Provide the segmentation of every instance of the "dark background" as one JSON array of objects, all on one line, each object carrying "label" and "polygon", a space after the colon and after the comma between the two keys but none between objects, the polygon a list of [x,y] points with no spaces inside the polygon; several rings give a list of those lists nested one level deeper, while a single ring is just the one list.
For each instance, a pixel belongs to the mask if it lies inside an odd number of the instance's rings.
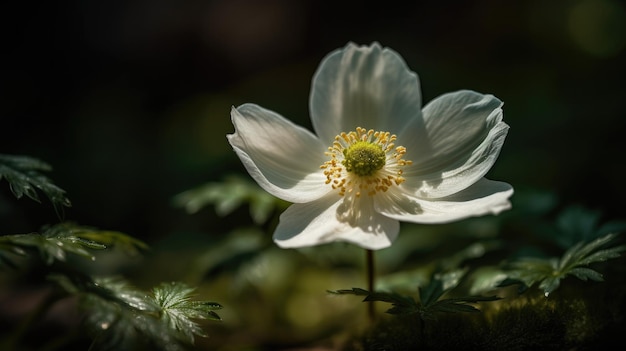
[{"label": "dark background", "polygon": [[[179,231],[217,231],[223,224],[211,208],[193,216],[172,205],[172,196],[209,181],[218,181],[229,173],[245,173],[224,137],[233,131],[229,107],[246,102],[258,103],[308,127],[308,97],[311,78],[323,56],[351,41],[364,45],[376,41],[397,51],[420,76],[424,103],[449,90],[470,89],[495,95],[505,102],[505,121],[512,127],[499,159],[488,177],[511,183],[517,190],[532,189],[554,192],[563,204],[578,203],[603,211],[608,218],[621,217],[626,190],[622,182],[626,171],[623,153],[625,125],[626,9],[622,2],[611,0],[546,1],[384,1],[368,7],[363,2],[218,0],[208,1],[156,0],[4,2],[0,7],[0,153],[32,156],[50,163],[54,169],[48,176],[65,191],[74,205],[65,211],[65,219],[102,228],[117,230],[145,239],[149,243]],[[45,197],[41,206],[28,199],[14,200],[5,181],[0,190],[0,231],[3,235],[36,231],[41,225],[59,220]]]}]

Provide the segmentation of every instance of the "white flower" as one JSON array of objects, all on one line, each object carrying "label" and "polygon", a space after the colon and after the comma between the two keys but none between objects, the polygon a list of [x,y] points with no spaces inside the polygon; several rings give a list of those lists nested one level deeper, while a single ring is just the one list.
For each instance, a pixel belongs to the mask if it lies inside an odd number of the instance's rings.
[{"label": "white flower", "polygon": [[273,238],[279,247],[290,248],[310,246],[336,241],[346,241],[373,250],[390,246],[399,232],[399,221],[422,223],[443,223],[486,214],[496,214],[511,207],[509,199],[514,189],[508,184],[483,178],[498,157],[509,127],[503,121],[502,102],[494,96],[468,91],[457,91],[440,96],[422,108],[421,93],[417,75],[409,69],[397,53],[376,43],[370,46],[358,46],[350,42],[345,48],[334,51],[324,58],[313,78],[310,99],[310,115],[315,134],[295,124],[276,113],[254,104],[245,104],[231,110],[235,132],[226,137],[250,174],[262,188],[277,197],[293,203],[281,216]]}]

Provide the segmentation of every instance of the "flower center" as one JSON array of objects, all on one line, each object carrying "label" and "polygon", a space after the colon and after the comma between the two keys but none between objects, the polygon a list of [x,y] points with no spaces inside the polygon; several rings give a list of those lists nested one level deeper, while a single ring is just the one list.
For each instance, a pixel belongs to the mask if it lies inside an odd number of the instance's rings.
[{"label": "flower center", "polygon": [[403,158],[407,148],[400,146],[395,146],[396,135],[382,131],[367,130],[358,126],[355,131],[343,132],[335,137],[335,141],[325,154],[331,158],[320,166],[326,177],[326,184],[331,184],[333,189],[338,189],[341,196],[347,195],[351,198],[357,198],[364,194],[372,196],[379,192],[385,192],[393,185],[399,185],[406,180],[402,176],[404,167],[413,163]]},{"label": "flower center", "polygon": [[383,167],[386,162],[386,156],[380,144],[373,143],[366,141],[357,141],[349,146],[348,148],[343,150],[344,159],[341,163],[345,166],[347,172],[351,172],[359,176],[370,176]]}]

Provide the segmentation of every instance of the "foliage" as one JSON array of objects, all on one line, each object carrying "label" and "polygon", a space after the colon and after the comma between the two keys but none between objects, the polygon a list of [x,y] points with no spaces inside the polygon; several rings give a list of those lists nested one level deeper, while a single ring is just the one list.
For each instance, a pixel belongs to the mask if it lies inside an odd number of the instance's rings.
[{"label": "foliage", "polygon": [[223,308],[219,303],[204,301],[191,301],[191,294],[195,289],[178,282],[163,283],[153,288],[150,294],[132,287],[124,279],[111,277],[92,279],[87,276],[72,276],[54,275],[53,279],[71,293],[80,296],[83,308],[89,312],[86,322],[94,334],[94,339],[90,350],[115,350],[158,349],[169,351],[185,350],[185,345],[194,343],[194,335],[207,336],[195,319],[222,320],[215,311]]},{"label": "foliage", "polygon": [[224,182],[211,182],[193,189],[180,193],[174,197],[174,204],[179,207],[184,207],[187,212],[191,214],[196,213],[207,205],[214,205],[218,214],[222,216],[228,215],[236,209],[244,204],[249,204],[250,208],[250,215],[256,224],[261,224],[267,221],[273,211],[279,206],[283,206],[283,202],[277,199],[262,189],[255,183],[246,178],[239,176],[231,176],[226,178]]},{"label": "foliage", "polygon": [[[168,351],[184,350],[186,346],[194,342],[194,336],[207,336],[196,320],[200,319],[221,320],[220,316],[214,311],[223,308],[219,303],[191,300],[194,289],[180,282],[163,283],[153,288],[150,294],[134,288],[122,278],[103,278],[90,275],[83,270],[84,266],[68,263],[68,255],[73,254],[92,261],[96,259],[93,250],[119,248],[129,253],[136,253],[148,249],[148,245],[142,241],[120,232],[98,229],[69,222],[61,222],[56,224],[43,226],[41,233],[18,234],[0,236],[0,264],[19,270],[18,258],[43,263],[42,271],[45,281],[36,283],[54,282],[63,292],[58,292],[34,311],[34,316],[42,316],[54,301],[65,297],[78,296],[87,314],[86,322],[95,334],[90,350],[115,350],[160,349]],[[9,183],[12,192],[18,199],[25,195],[39,202],[38,194],[35,189],[39,189],[49,197],[56,208],[60,206],[70,206],[70,202],[65,196],[65,192],[38,172],[52,169],[45,163],[31,157],[0,155],[0,179],[5,178]],[[20,338],[29,326],[19,324],[9,338],[0,341],[0,347],[15,349]],[[32,316],[25,321],[38,322]]]},{"label": "foliage", "polygon": [[369,302],[378,301],[391,303],[393,307],[387,310],[387,313],[395,315],[407,315],[418,314],[422,320],[435,320],[438,313],[446,312],[449,313],[464,313],[479,312],[480,310],[469,304],[474,303],[499,300],[500,298],[496,296],[471,296],[441,299],[445,293],[452,289],[449,287],[444,287],[445,279],[437,278],[433,278],[428,285],[419,289],[419,302],[415,300],[412,296],[403,295],[396,292],[382,292],[370,291],[359,288],[345,289],[329,292],[336,294],[350,294],[360,296],[365,296],[363,302]]},{"label": "foliage", "polygon": [[9,254],[24,256],[28,254],[28,250],[38,251],[41,258],[48,266],[56,260],[65,262],[69,252],[95,261],[95,257],[90,250],[101,250],[116,245],[133,252],[139,249],[147,249],[148,245],[135,238],[119,232],[101,230],[86,226],[82,226],[71,222],[62,222],[57,224],[44,226],[41,233],[20,234],[0,236],[0,262],[13,267],[16,267]]},{"label": "foliage", "polygon": [[[378,263],[391,273],[379,277],[377,292],[358,288],[328,291],[333,294],[362,296],[364,302],[383,302],[392,305],[386,312],[394,316],[394,329],[406,323],[407,333],[414,333],[420,346],[445,343],[436,330],[442,325],[451,327],[470,321],[483,321],[486,331],[498,329],[505,332],[512,325],[519,326],[519,339],[524,338],[529,322],[515,317],[516,308],[531,316],[538,308],[522,299],[498,302],[479,309],[477,304],[502,299],[484,292],[511,284],[519,284],[522,290],[536,285],[547,297],[559,288],[566,277],[573,276],[583,281],[602,281],[611,277],[605,266],[591,266],[619,257],[626,247],[617,243],[618,233],[626,228],[626,223],[621,221],[601,222],[601,213],[578,206],[567,207],[552,223],[542,223],[540,217],[546,215],[553,203],[546,200],[539,210],[521,212],[523,219],[532,218],[523,228],[532,232],[540,242],[533,250],[563,248],[562,257],[521,254],[533,241],[507,242],[507,237],[495,237],[504,226],[488,227],[472,221],[432,231],[430,235],[438,237],[446,231],[488,231],[494,235],[465,235],[449,236],[433,245],[419,246],[425,238],[408,235],[401,237],[403,247],[387,252],[393,259],[381,254]],[[23,261],[41,265],[38,276],[60,288],[57,297],[78,300],[84,312],[91,350],[149,350],[182,351],[194,344],[197,338],[209,335],[202,324],[206,320],[219,321],[222,304],[194,299],[194,288],[180,282],[162,283],[146,290],[133,287],[130,281],[120,276],[94,276],[88,265],[78,264],[69,257],[93,261],[115,247],[132,254],[150,249],[146,243],[121,232],[99,229],[67,221],[41,227],[38,232],[0,236],[0,268],[11,267],[18,272]],[[223,216],[233,213],[237,208],[248,205],[255,227],[236,227],[227,236],[210,238],[210,245],[199,255],[186,273],[187,278],[202,279],[213,278],[217,285],[222,274],[237,278],[223,283],[237,285],[257,283],[259,287],[269,284],[267,275],[254,275],[247,270],[258,272],[260,258],[272,248],[272,254],[285,255],[282,251],[276,250],[262,230],[271,230],[269,220],[285,203],[271,196],[246,178],[230,177],[219,183],[210,183],[177,195],[173,201],[189,213],[196,213],[205,206],[214,205],[218,214]],[[7,180],[17,199],[24,195],[38,201],[38,190],[52,199],[59,198],[59,193],[49,192],[56,187],[45,177],[15,177],[16,172],[22,175],[51,169],[37,165],[37,160],[26,157],[0,157],[0,176]],[[338,261],[339,256],[353,253],[339,245],[333,247],[299,250],[291,256],[326,267],[352,268],[355,254]],[[601,322],[610,325],[610,312],[598,311],[596,318],[586,310],[590,305],[580,298],[571,302],[560,300],[560,310],[550,309],[545,321],[563,326],[571,315],[589,315],[585,323]],[[583,335],[578,330],[590,330],[586,325],[570,325],[555,342],[569,335]],[[483,265],[511,249],[519,248],[523,249],[499,262],[505,262],[497,266]],[[408,256],[421,257],[410,270],[404,270]],[[474,336],[480,340],[499,341],[493,333]],[[470,271],[472,280],[468,286],[461,286],[460,281]],[[589,340],[603,325],[579,338]],[[476,335],[474,328],[465,326],[464,333]],[[275,266],[266,270],[277,276],[291,273],[277,274]],[[415,320],[421,326],[419,334],[415,334]],[[0,340],[1,346],[20,346]],[[565,285],[562,292],[571,292],[571,286]],[[296,296],[289,306],[301,303]],[[214,338],[228,343],[230,337]],[[272,297],[279,296],[274,290],[269,290]],[[295,277],[280,277],[281,282]],[[446,273],[433,275],[433,270]],[[311,277],[296,277],[305,280]]]},{"label": "foliage", "polygon": [[0,154],[0,180],[5,179],[8,181],[11,190],[18,199],[25,195],[33,200],[40,202],[37,189],[44,193],[51,201],[57,213],[63,213],[63,207],[71,207],[71,202],[66,196],[64,190],[54,184],[45,176],[41,172],[51,171],[52,167],[44,162],[32,157]]},{"label": "foliage", "polygon": [[590,280],[597,281],[603,281],[603,275],[597,271],[586,267],[592,263],[602,262],[620,256],[620,252],[626,250],[626,246],[619,246],[603,249],[601,247],[613,240],[617,234],[613,233],[596,239],[589,243],[580,242],[570,248],[559,258],[548,258],[526,257],[520,258],[510,263],[507,272],[508,278],[501,283],[503,286],[519,282],[523,283],[527,288],[537,283],[540,290],[542,289],[546,297],[558,288],[562,279],[568,276],[574,276],[584,281]]},{"label": "foliage", "polygon": [[213,311],[223,308],[220,304],[214,302],[200,301],[190,301],[190,295],[195,289],[180,283],[162,283],[161,285],[153,289],[154,301],[160,307],[161,315],[161,319],[169,325],[171,329],[177,330],[183,334],[188,341],[192,343],[194,339],[193,334],[197,335],[206,336],[206,335],[199,325],[191,320],[195,318],[219,320],[222,319]]}]

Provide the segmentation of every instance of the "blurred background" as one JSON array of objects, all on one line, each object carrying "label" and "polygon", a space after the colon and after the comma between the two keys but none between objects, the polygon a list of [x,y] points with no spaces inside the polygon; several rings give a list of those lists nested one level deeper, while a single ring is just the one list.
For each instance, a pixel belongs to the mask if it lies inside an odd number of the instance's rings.
[{"label": "blurred background", "polygon": [[[9,2],[0,5],[0,153],[33,156],[53,165],[49,178],[66,191],[74,206],[65,210],[65,220],[128,233],[169,254],[174,262],[188,246],[221,238],[248,218],[246,209],[221,218],[210,206],[192,215],[172,203],[177,194],[211,181],[220,181],[230,174],[247,175],[225,138],[231,132],[230,107],[253,101],[309,128],[308,97],[312,76],[323,56],[351,41],[362,45],[376,41],[397,51],[420,77],[424,103],[446,92],[465,88],[493,94],[504,101],[504,118],[511,128],[501,155],[488,177],[510,183],[518,190],[535,189],[556,195],[562,204],[578,203],[601,211],[608,218],[623,217],[626,115],[626,6],[619,0],[526,1],[387,1],[368,6],[354,1],[230,0],[113,0],[109,1]],[[4,234],[27,233],[60,220],[44,198],[44,206],[27,199],[15,200],[5,183],[0,188],[0,231]],[[140,278],[151,283],[157,280],[184,279],[184,267],[162,260],[154,262],[160,275]],[[338,286],[325,282],[322,288],[348,288],[359,281],[351,277]],[[220,294],[207,297],[222,303]]]}]

